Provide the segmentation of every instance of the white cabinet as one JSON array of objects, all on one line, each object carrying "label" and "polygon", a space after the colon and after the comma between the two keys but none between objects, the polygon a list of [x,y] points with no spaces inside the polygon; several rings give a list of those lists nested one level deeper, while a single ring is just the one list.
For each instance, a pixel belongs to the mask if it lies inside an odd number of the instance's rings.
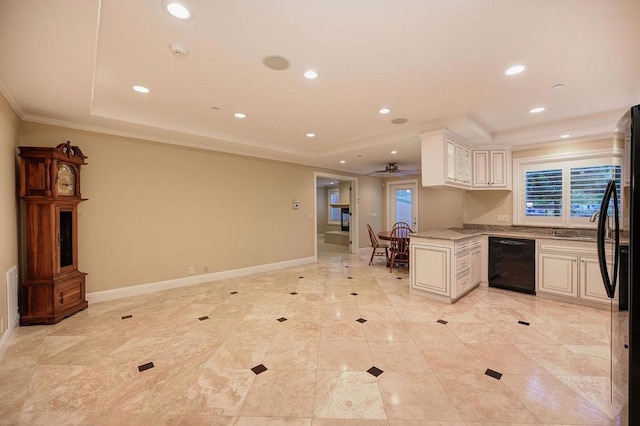
[{"label": "white cabinet", "polygon": [[472,169],[472,158],[471,151],[464,141],[453,133],[445,129],[419,135],[422,141],[422,186],[446,186],[467,189],[471,189]]},{"label": "white cabinet", "polygon": [[510,189],[509,169],[509,156],[507,150],[473,150],[473,189],[499,189],[501,190]]},{"label": "white cabinet", "polygon": [[482,269],[482,237],[474,237],[459,241],[416,238],[412,237],[410,245],[411,266],[410,277],[410,291],[416,294],[433,297],[445,301],[452,302],[463,296],[480,284]]},{"label": "white cabinet", "polygon": [[[538,286],[537,291],[541,296],[545,294],[571,298],[566,301],[593,302],[600,304],[609,304],[610,300],[606,294],[600,271],[595,241],[591,243],[572,241],[538,240]],[[607,253],[607,258],[611,257],[610,249]]]}]

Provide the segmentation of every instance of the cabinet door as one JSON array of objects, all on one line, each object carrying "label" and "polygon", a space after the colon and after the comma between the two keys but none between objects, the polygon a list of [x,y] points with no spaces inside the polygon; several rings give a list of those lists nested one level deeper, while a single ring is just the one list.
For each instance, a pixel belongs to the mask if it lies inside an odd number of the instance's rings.
[{"label": "cabinet door", "polygon": [[56,220],[55,228],[56,232],[54,237],[55,239],[55,273],[60,273],[70,271],[77,270],[77,242],[76,207],[56,206],[55,210]]},{"label": "cabinet door", "polygon": [[490,182],[489,179],[489,151],[473,151],[473,187],[488,187]]},{"label": "cabinet door", "polygon": [[578,275],[577,256],[572,256],[544,253],[540,253],[539,256],[538,290],[542,292],[552,293],[560,295],[577,297]]},{"label": "cabinet door", "polygon": [[499,151],[490,151],[490,186],[496,188],[496,187],[505,188],[507,187],[507,154],[506,150],[501,150]]},{"label": "cabinet door", "polygon": [[455,182],[456,178],[456,146],[453,142],[446,138],[446,181]]},{"label": "cabinet door", "polygon": [[471,151],[468,149],[463,147],[462,150],[463,161],[462,165],[463,169],[462,176],[462,183],[468,186],[471,186],[472,164],[471,155]]},{"label": "cabinet door", "polygon": [[475,248],[477,249],[472,249],[471,254],[471,260],[470,285],[474,285],[480,283],[481,279],[482,267],[482,253],[481,248]]},{"label": "cabinet door", "polygon": [[580,260],[580,276],[579,280],[580,286],[580,298],[600,302],[609,302],[610,300],[607,295],[604,286],[598,260],[597,258],[581,257]]},{"label": "cabinet door", "polygon": [[455,144],[455,178],[456,182],[460,183],[464,183],[464,149],[462,146]]},{"label": "cabinet door", "polygon": [[421,245],[416,244],[411,246],[411,265],[412,273],[410,276],[411,287],[417,289],[446,296],[450,296],[450,283],[451,277],[450,273],[451,267],[450,263],[451,249],[444,247]]}]

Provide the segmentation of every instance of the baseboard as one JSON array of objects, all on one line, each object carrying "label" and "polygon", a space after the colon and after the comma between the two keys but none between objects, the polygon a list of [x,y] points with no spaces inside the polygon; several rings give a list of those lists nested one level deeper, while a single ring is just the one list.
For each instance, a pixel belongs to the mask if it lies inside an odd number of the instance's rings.
[{"label": "baseboard", "polygon": [[194,285],[225,279],[238,277],[281,269],[289,267],[305,265],[316,261],[317,260],[313,257],[299,259],[238,269],[224,271],[187,277],[164,281],[144,284],[109,290],[87,293],[86,298],[89,303],[95,303],[166,290]]},{"label": "baseboard", "polygon": [[8,347],[13,333],[19,321],[15,321],[13,324],[9,324],[7,330],[5,330],[0,339],[0,359],[1,361]]}]

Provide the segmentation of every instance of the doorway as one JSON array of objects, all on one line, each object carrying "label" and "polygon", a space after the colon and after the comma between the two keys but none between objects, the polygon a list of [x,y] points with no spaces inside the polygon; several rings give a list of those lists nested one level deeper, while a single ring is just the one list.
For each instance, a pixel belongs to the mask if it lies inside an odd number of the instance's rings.
[{"label": "doorway", "polygon": [[[323,224],[318,221],[331,221],[331,213],[328,205],[329,201],[329,196],[325,197],[318,197],[318,191],[327,191],[326,186],[322,186],[329,180],[335,182],[334,187],[341,187],[339,200],[341,204],[348,205],[348,211],[347,216],[343,218],[344,206],[336,210],[341,214],[337,218],[337,224],[336,229],[340,229],[343,234],[348,234],[348,238],[345,253],[356,254],[359,247],[358,242],[357,181],[356,177],[337,175],[319,172],[315,172],[315,195],[314,199],[316,211],[314,225],[315,257],[317,260],[318,254],[318,230]],[[324,215],[320,213],[329,209],[328,214]],[[348,225],[348,231],[342,231],[344,226],[345,230]],[[324,205],[319,205],[319,200],[327,200],[320,202]]]},{"label": "doorway", "polygon": [[387,221],[386,228],[390,230],[396,222],[407,222],[414,232],[418,232],[419,228],[418,219],[418,184],[417,180],[407,180],[405,181],[389,181],[386,185],[387,215]]}]

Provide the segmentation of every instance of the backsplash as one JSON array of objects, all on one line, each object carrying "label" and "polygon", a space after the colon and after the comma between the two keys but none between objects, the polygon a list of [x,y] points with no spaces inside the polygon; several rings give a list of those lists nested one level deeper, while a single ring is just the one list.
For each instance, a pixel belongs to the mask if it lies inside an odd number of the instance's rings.
[{"label": "backsplash", "polygon": [[[463,224],[463,229],[471,229],[485,231],[505,232],[524,233],[534,233],[541,236],[547,235],[551,236],[574,237],[589,237],[596,238],[596,229],[590,229],[569,228],[555,227],[542,227],[520,226],[491,225],[485,224],[468,224],[467,223]],[[628,231],[620,230],[620,238],[628,238]]]}]

